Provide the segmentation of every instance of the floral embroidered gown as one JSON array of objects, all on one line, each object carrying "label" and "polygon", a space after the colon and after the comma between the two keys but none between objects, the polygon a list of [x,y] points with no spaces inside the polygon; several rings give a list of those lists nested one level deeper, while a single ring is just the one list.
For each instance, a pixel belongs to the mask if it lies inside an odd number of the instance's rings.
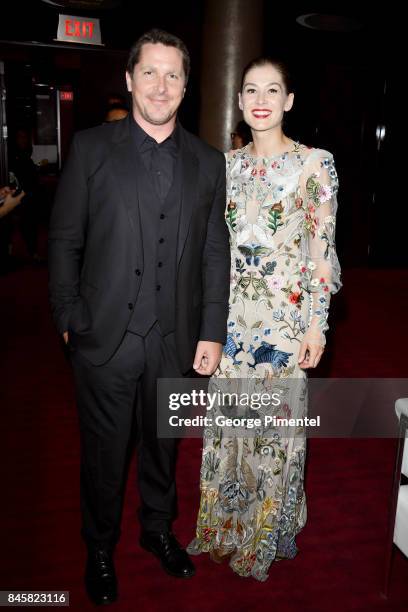
[{"label": "floral embroidered gown", "polygon": [[[306,373],[297,364],[300,343],[306,332],[310,341],[324,344],[330,296],[340,288],[340,271],[334,243],[338,182],[332,154],[295,143],[287,153],[271,158],[254,158],[249,154],[248,146],[227,154],[227,195],[226,218],[230,233],[231,255],[231,282],[228,338],[220,365],[211,382],[216,387],[217,381],[233,385],[238,379],[252,382],[252,391],[266,386],[267,380],[277,383],[295,379],[303,384],[299,390],[282,401],[276,415],[286,417],[304,417],[307,413]],[[201,497],[195,538],[187,549],[191,555],[209,551],[215,561],[227,555],[231,568],[242,576],[252,576],[261,581],[268,579],[268,569],[275,559],[294,557],[297,552],[295,538],[306,522],[306,505],[304,487],[305,435],[301,428],[287,437],[272,428],[258,430],[247,436],[227,436],[221,427],[212,426],[205,429],[200,484]]]}]

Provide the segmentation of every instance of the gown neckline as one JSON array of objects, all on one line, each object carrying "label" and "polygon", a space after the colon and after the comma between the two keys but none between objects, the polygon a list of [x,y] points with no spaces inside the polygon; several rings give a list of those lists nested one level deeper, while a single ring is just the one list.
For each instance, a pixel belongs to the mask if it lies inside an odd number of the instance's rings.
[{"label": "gown neckline", "polygon": [[249,151],[249,147],[254,143],[250,142],[242,148],[243,155],[252,160],[252,161],[256,163],[266,160],[268,162],[279,159],[283,159],[292,153],[299,151],[301,145],[299,141],[292,141],[292,148],[285,151],[279,154],[271,156],[256,156],[252,155]]}]

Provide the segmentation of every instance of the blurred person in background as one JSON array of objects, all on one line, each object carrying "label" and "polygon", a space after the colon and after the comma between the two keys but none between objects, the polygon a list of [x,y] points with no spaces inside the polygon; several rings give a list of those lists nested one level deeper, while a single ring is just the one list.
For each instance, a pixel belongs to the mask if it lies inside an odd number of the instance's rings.
[{"label": "blurred person in background", "polygon": [[38,262],[43,261],[38,252],[38,233],[41,214],[40,208],[41,200],[38,171],[38,169],[32,159],[32,154],[33,150],[31,132],[29,128],[25,127],[19,127],[15,134],[14,141],[11,142],[9,164],[10,169],[16,177],[20,186],[26,194],[22,205],[19,209],[18,221],[21,233],[27,249],[30,260],[34,262]]},{"label": "blurred person in background", "polygon": [[231,132],[231,142],[232,146],[231,147],[233,150],[242,148],[249,143],[252,139],[251,130],[248,124],[243,120],[242,120],[237,123],[235,128],[233,132]]},{"label": "blurred person in background", "polygon": [[121,104],[115,104],[110,106],[107,111],[104,119],[104,123],[109,123],[113,121],[117,121],[123,119],[127,117],[129,113],[127,107]]},{"label": "blurred person in background", "polygon": [[0,270],[0,274],[5,274],[10,270],[11,264],[11,238],[13,230],[13,224],[10,218],[11,214],[22,201],[25,196],[24,192],[8,186],[0,187]]}]

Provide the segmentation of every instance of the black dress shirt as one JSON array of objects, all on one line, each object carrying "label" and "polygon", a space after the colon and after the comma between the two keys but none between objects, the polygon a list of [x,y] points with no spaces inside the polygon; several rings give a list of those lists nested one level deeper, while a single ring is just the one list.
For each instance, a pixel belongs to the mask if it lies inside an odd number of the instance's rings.
[{"label": "black dress shirt", "polygon": [[179,137],[177,124],[171,135],[162,142],[158,143],[141,128],[134,119],[132,125],[133,138],[138,151],[142,158],[144,164],[152,179],[153,185],[161,201],[165,199],[173,182],[175,167],[179,150]]}]

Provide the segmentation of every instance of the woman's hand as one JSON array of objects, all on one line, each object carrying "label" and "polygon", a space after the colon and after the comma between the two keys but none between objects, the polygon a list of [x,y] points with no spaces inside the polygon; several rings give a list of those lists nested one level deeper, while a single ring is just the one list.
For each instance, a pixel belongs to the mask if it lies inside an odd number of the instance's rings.
[{"label": "woman's hand", "polygon": [[320,344],[317,340],[306,333],[300,345],[298,360],[298,364],[301,369],[315,368],[318,364],[324,351],[324,345]]}]

